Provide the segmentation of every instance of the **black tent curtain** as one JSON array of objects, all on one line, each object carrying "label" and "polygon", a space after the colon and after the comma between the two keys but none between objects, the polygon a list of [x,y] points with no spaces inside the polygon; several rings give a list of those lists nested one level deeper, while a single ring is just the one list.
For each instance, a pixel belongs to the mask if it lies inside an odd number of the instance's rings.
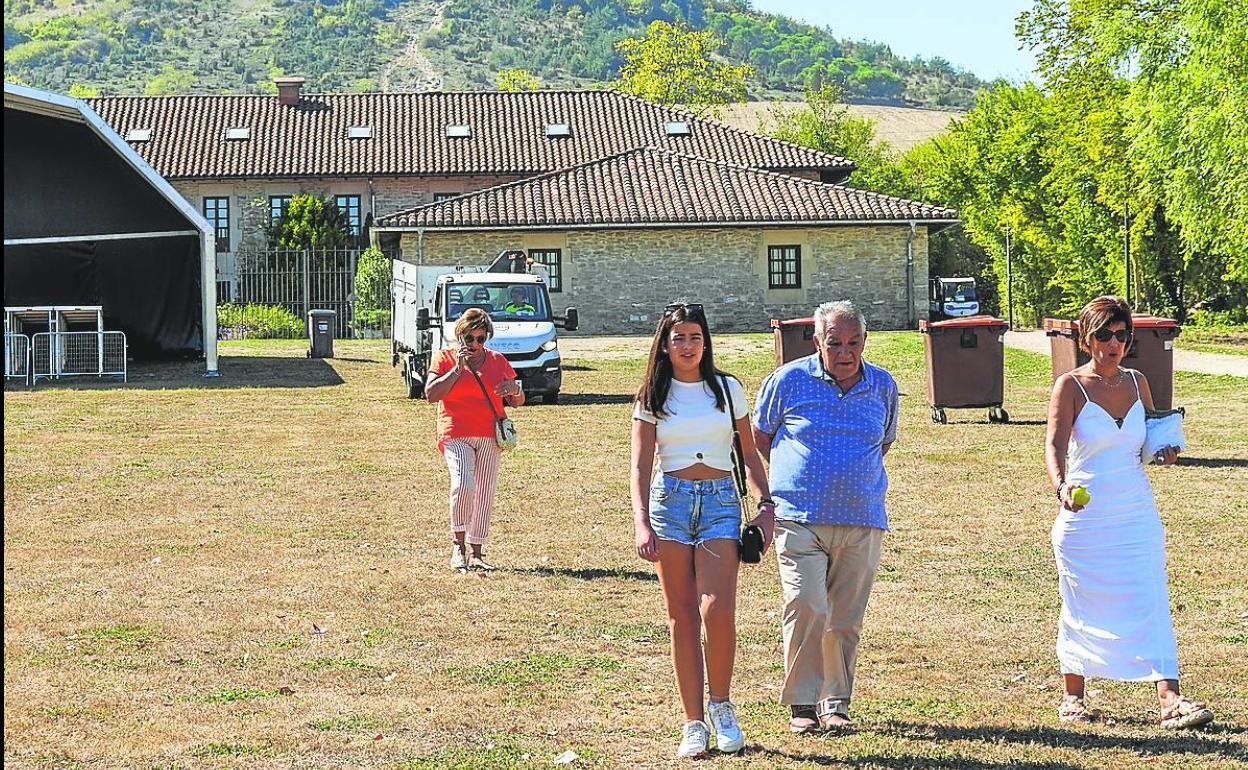
[{"label": "black tent curtain", "polygon": [[86,124],[6,107],[4,121],[4,240],[121,233],[187,231],[196,226]]},{"label": "black tent curtain", "polygon": [[[4,306],[102,305],[106,329],[125,331],[132,356],[139,359],[203,354],[200,242],[198,234],[150,238],[108,239],[4,246]],[[196,225],[86,124],[6,107],[4,119],[4,240],[189,231]]]},{"label": "black tent curtain", "polygon": [[136,360],[200,356],[203,352],[202,304],[199,275],[200,253],[198,237],[190,236],[163,238],[9,246],[4,247],[4,306],[102,305],[106,330],[125,331],[130,353]]}]

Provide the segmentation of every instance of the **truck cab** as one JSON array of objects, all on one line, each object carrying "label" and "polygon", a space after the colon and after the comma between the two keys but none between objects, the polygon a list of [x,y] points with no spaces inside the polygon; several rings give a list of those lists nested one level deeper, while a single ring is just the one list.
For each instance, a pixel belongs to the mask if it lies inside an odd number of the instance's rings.
[{"label": "truck cab", "polygon": [[929,310],[930,320],[936,321],[945,319],[975,315],[979,313],[979,305],[976,292],[976,283],[974,278],[955,277],[949,278],[933,277],[929,284]]},{"label": "truck cab", "polygon": [[557,402],[562,383],[562,365],[557,338],[557,327],[573,331],[577,325],[577,310],[570,307],[563,318],[553,315],[544,266],[509,261],[500,265],[501,258],[489,267],[461,266],[419,266],[395,260],[393,274],[393,364],[402,364],[409,398],[421,398],[434,351],[459,344],[454,335],[454,326],[466,310],[477,308],[489,313],[495,333],[485,346],[504,355],[514,368],[527,395],[551,404]]}]

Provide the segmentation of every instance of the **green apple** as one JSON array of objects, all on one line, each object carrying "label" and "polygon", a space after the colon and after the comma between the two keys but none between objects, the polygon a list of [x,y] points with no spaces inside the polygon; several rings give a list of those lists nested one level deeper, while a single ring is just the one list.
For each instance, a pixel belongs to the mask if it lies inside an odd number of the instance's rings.
[{"label": "green apple", "polygon": [[1087,506],[1091,499],[1090,494],[1085,486],[1080,485],[1075,487],[1072,491],[1071,499],[1074,504],[1081,506]]}]

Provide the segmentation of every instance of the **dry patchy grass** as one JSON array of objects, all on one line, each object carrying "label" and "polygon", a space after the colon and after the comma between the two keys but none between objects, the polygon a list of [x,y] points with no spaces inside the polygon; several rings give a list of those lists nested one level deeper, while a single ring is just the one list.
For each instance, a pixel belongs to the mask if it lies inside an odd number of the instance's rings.
[{"label": "dry patchy grass", "polygon": [[[568,748],[581,757],[572,767],[671,767],[680,719],[670,668],[660,592],[651,569],[633,556],[627,487],[629,406],[646,340],[565,341],[569,364],[565,404],[517,409],[523,447],[505,457],[491,553],[504,570],[488,577],[448,573],[444,467],[434,448],[432,406],[405,400],[384,342],[339,342],[335,361],[308,361],[299,342],[226,344],[220,381],[203,380],[192,363],[140,368],[129,386],[44,387],[4,393],[5,768],[547,768]],[[775,703],[781,664],[778,587],[773,563],[744,568],[740,601],[740,649],[735,694],[750,746],[743,758],[712,758],[735,767],[986,768],[1242,767],[1248,711],[1248,532],[1248,387],[1243,379],[1179,374],[1176,400],[1188,407],[1191,450],[1182,467],[1152,472],[1169,537],[1172,598],[1186,686],[1219,709],[1219,727],[1180,737],[1156,729],[1147,686],[1096,682],[1097,700],[1119,717],[1116,727],[1060,727],[1053,712],[1061,687],[1052,650],[1058,601],[1047,534],[1054,511],[1041,466],[1048,360],[1008,350],[1010,425],[988,425],[981,411],[954,411],[947,427],[929,423],[918,335],[880,334],[872,337],[871,357],[895,371],[905,396],[901,439],[889,456],[892,524],[861,647],[856,705],[863,729],[851,736],[803,739],[788,735],[785,710]],[[771,361],[767,337],[726,338],[720,363],[756,390]]]}]

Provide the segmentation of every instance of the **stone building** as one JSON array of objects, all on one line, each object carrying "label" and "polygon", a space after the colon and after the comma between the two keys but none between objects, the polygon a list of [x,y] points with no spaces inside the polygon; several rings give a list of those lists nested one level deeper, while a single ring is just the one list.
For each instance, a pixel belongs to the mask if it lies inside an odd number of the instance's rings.
[{"label": "stone building", "polygon": [[955,222],[953,210],[658,148],[641,148],[590,163],[380,217],[373,232],[380,241],[397,241],[404,260],[422,264],[478,264],[481,255],[520,248],[549,266],[553,308],[578,307],[582,330],[596,334],[650,331],[665,304],[678,297],[704,303],[715,329],[765,331],[769,319],[807,316],[815,303],[848,297],[860,304],[873,328],[910,328],[926,310],[927,242],[929,230]]},{"label": "stone building", "polygon": [[[953,222],[956,212],[863,193],[841,186],[855,168],[849,160],[755,134],[614,91],[464,92],[304,95],[301,78],[278,78],[278,95],[107,97],[89,100],[92,107],[213,224],[217,238],[218,294],[232,297],[238,254],[267,248],[266,230],[293,195],[305,193],[333,199],[346,211],[357,234],[409,259],[435,263],[484,264],[503,248],[523,248],[557,274],[556,305],[581,304],[586,331],[643,329],[670,292],[656,290],[677,257],[698,269],[690,276],[699,295],[722,297],[724,325],[756,329],[764,316],[806,313],[811,303],[836,295],[858,298],[876,325],[911,326],[922,309],[928,232]],[[721,185],[720,177],[731,177],[735,198],[695,216],[672,208],[678,199],[702,200]],[[460,213],[487,200],[513,208],[518,194],[540,196],[524,203],[555,218],[525,217],[511,210],[465,219]],[[664,201],[667,208],[634,213],[621,202],[631,190],[633,202]],[[817,197],[824,208],[808,209],[794,203]],[[661,178],[641,178],[648,163]],[[704,175],[695,182],[681,175],[696,169]]]}]

